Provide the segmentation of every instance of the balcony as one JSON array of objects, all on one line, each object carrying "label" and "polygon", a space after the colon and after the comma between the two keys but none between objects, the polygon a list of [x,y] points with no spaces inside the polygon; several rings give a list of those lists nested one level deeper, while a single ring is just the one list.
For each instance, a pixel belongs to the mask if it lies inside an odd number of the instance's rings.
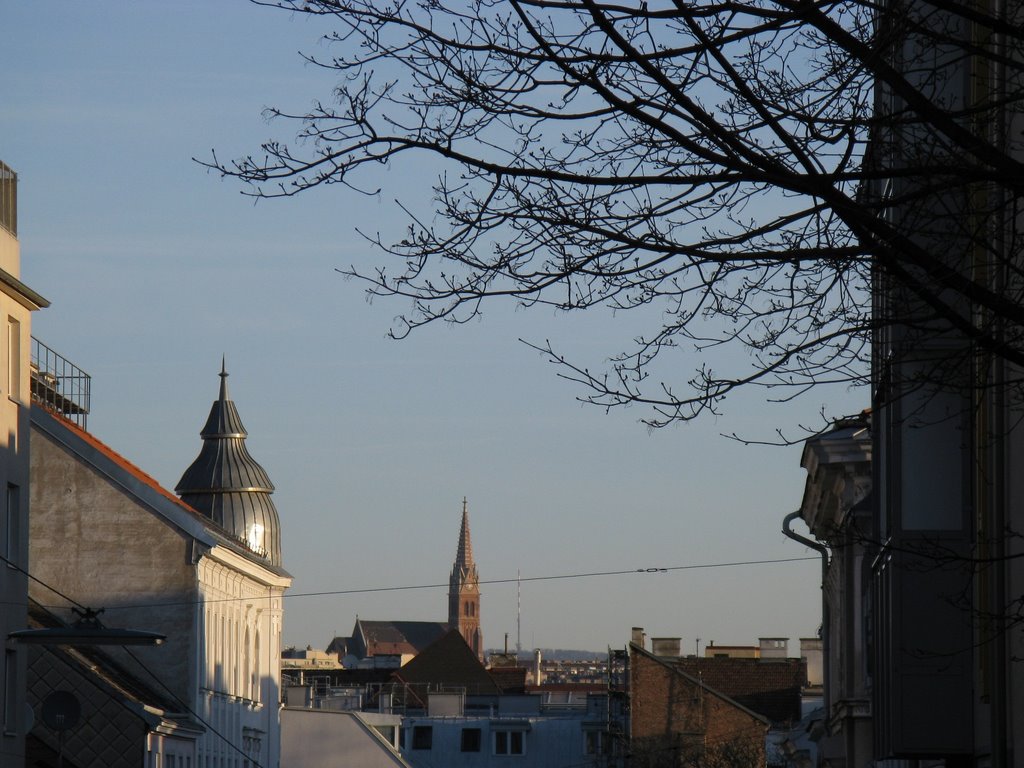
[{"label": "balcony", "polygon": [[0,161],[0,226],[9,231],[12,235],[17,236],[17,174],[8,166]]},{"label": "balcony", "polygon": [[59,414],[72,421],[83,429],[87,429],[87,418],[90,406],[91,377],[86,373],[32,336],[31,343],[30,380],[32,403]]}]

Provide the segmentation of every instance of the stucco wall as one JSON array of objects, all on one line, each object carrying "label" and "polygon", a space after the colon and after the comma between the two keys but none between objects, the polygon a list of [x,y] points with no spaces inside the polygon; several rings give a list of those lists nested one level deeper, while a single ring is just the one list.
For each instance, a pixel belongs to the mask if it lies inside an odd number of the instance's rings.
[{"label": "stucco wall", "polygon": [[[196,593],[194,568],[190,561],[190,539],[162,520],[35,427],[32,431],[30,553],[33,575],[77,601],[93,608],[106,608],[101,618],[105,625],[155,631],[167,634],[166,644],[154,648],[138,647],[132,652],[185,702],[194,700],[194,661],[192,657]],[[67,602],[34,581],[29,590],[34,598],[46,606],[64,606]],[[145,679],[145,670],[116,650],[119,659]],[[54,612],[70,620],[69,610]]]},{"label": "stucco wall", "polygon": [[0,226],[0,268],[17,278],[20,278],[20,269],[19,246],[18,240],[2,226]]},{"label": "stucco wall", "polygon": [[[360,721],[355,713],[320,710],[283,709],[281,713],[281,765],[290,768],[321,768],[326,765],[335,768],[401,768],[408,765],[397,753],[390,749]],[[395,717],[395,726],[399,724],[400,718]]]},{"label": "stucco wall", "polygon": [[[7,496],[0,499],[0,553],[23,568],[27,565],[28,539],[28,407],[31,312],[5,293],[0,293],[0,494]],[[0,599],[5,607],[0,612],[0,637],[6,638],[9,633],[26,627],[25,597],[27,586],[26,578],[20,570],[0,564]],[[24,750],[24,734],[28,724],[24,718],[23,694],[17,693],[13,711],[8,711],[0,725],[0,755],[6,755],[15,761],[20,760]],[[0,664],[0,691],[14,690],[19,692],[24,690],[26,655],[23,648],[9,646],[4,653],[11,656]],[[19,274],[19,242],[4,228],[0,226],[0,268],[15,277]],[[9,377],[17,374],[17,397],[12,393]],[[14,327],[18,330],[14,344],[11,337]],[[17,324],[12,326],[8,319],[14,319]],[[12,679],[6,679],[10,671]]]}]

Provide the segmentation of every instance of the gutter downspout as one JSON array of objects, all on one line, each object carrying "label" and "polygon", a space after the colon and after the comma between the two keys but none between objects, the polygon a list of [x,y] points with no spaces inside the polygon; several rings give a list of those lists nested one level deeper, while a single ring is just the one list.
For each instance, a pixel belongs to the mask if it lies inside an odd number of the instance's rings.
[{"label": "gutter downspout", "polygon": [[831,688],[830,625],[830,615],[825,588],[829,563],[829,551],[826,546],[816,541],[803,536],[791,530],[790,523],[802,515],[798,510],[785,516],[782,526],[782,531],[784,535],[819,552],[822,558],[821,590],[822,594],[822,624],[821,628],[823,669],[823,699],[826,730],[829,725],[831,706],[829,695]]}]

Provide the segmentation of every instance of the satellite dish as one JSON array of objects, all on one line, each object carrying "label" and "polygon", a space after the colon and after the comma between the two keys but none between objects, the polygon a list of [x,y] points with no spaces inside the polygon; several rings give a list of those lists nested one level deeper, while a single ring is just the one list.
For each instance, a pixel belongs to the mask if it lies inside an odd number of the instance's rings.
[{"label": "satellite dish", "polygon": [[59,733],[72,729],[78,724],[81,713],[81,704],[75,695],[69,691],[60,690],[53,692],[47,696],[43,703],[42,710],[42,719],[45,724]]}]

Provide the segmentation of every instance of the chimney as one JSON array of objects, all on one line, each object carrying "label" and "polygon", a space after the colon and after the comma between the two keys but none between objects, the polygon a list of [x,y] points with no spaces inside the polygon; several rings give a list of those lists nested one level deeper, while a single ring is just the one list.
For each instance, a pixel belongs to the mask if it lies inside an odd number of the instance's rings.
[{"label": "chimney", "polygon": [[667,638],[652,638],[652,653],[656,656],[678,658],[681,654],[681,638],[677,637],[671,637]]},{"label": "chimney", "polygon": [[761,637],[759,640],[759,650],[760,660],[786,659],[788,656],[788,638],[768,637]]},{"label": "chimney", "polygon": [[631,640],[632,644],[636,645],[642,649],[645,649],[645,640],[646,636],[642,627],[632,627]]}]

